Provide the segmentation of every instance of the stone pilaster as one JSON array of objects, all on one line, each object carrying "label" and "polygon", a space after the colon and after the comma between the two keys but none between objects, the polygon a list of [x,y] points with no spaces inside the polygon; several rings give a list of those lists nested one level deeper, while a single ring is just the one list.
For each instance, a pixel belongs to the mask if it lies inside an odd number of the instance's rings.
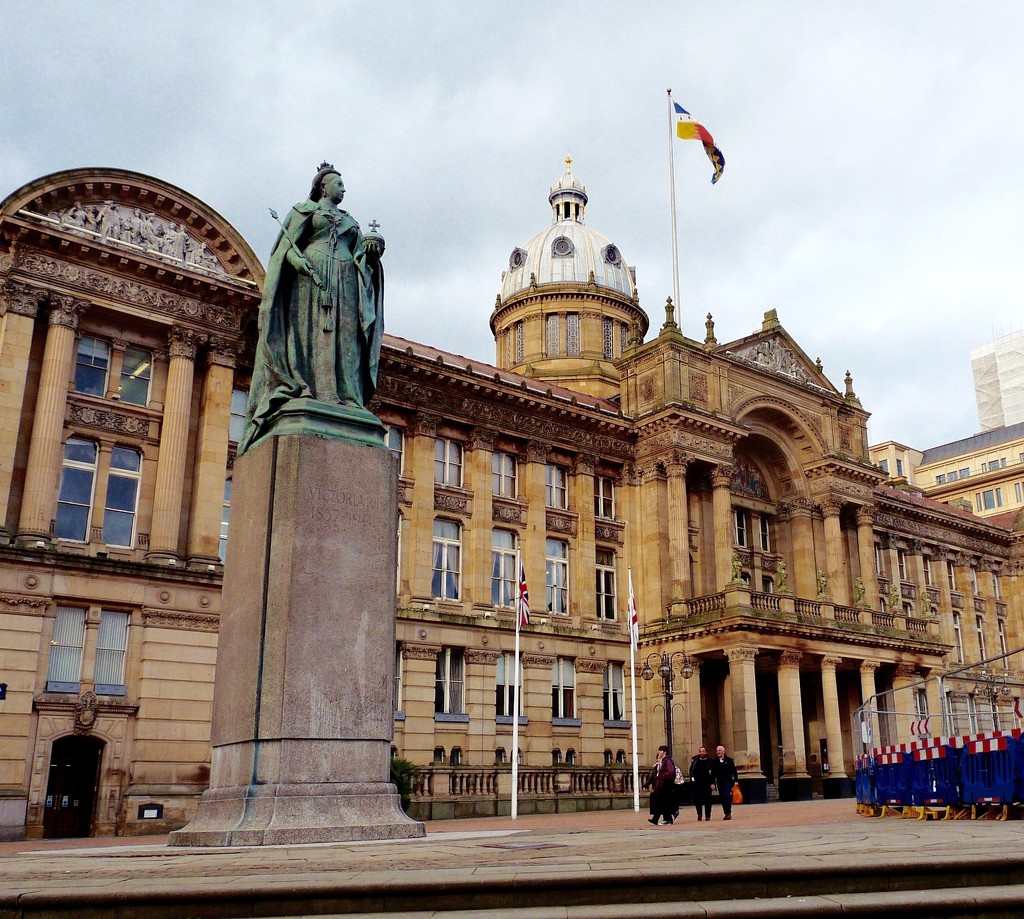
[{"label": "stone pilaster", "polygon": [[733,469],[731,465],[719,465],[712,471],[714,538],[716,581],[716,591],[723,591],[731,580],[733,548],[733,526],[731,502],[731,486]]},{"label": "stone pilaster", "polygon": [[872,509],[866,508],[858,508],[856,516],[857,524],[857,538],[861,577],[864,587],[864,604],[873,610],[879,609],[878,583],[874,557],[874,533],[873,529],[874,513]]},{"label": "stone pilaster", "polygon": [[843,502],[835,499],[828,499],[819,503],[824,517],[824,526],[826,546],[826,560],[829,589],[833,600],[840,605],[848,605],[851,601],[842,536],[840,515]]},{"label": "stone pilaster", "polygon": [[686,479],[688,463],[685,457],[678,455],[667,465],[668,483],[668,505],[669,549],[671,568],[670,600],[675,601],[692,596],[689,556],[689,524],[687,483]]}]

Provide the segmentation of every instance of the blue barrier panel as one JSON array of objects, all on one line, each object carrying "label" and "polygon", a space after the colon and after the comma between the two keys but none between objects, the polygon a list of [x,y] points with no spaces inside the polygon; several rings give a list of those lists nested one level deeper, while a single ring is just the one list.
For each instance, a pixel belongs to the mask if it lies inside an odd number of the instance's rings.
[{"label": "blue barrier panel", "polygon": [[982,736],[966,743],[961,760],[961,771],[963,783],[963,800],[964,804],[997,803],[1002,804],[1011,803],[1015,799],[1018,770],[1018,740],[1012,736],[996,732],[996,736]]},{"label": "blue barrier panel", "polygon": [[874,762],[872,756],[868,754],[860,754],[856,757],[855,770],[855,789],[857,803],[863,805],[876,805],[874,783]]},{"label": "blue barrier panel", "polygon": [[918,806],[929,805],[945,806],[960,804],[960,752],[950,739],[935,738],[931,740],[913,743],[911,785],[913,804]]},{"label": "blue barrier panel", "polygon": [[875,757],[874,779],[877,803],[881,805],[898,806],[907,806],[913,803],[911,786],[913,759],[912,754],[905,749],[905,744],[897,747],[887,747]]}]

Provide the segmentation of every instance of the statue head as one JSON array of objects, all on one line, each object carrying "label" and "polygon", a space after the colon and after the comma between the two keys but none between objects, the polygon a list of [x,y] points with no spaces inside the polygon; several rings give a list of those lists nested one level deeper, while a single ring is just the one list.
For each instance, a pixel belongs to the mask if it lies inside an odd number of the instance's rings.
[{"label": "statue head", "polygon": [[323,181],[327,176],[332,174],[341,176],[339,171],[331,164],[324,160],[320,165],[313,180],[309,197],[310,200],[317,201],[321,200],[323,193]]}]

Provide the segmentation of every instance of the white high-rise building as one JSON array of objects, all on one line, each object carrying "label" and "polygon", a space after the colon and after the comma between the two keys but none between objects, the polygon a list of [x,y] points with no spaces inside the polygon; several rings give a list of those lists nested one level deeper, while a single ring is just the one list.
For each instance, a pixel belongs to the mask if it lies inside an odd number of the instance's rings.
[{"label": "white high-rise building", "polygon": [[1017,331],[971,350],[970,354],[980,426],[982,431],[1011,425],[1024,421],[1024,331]]}]

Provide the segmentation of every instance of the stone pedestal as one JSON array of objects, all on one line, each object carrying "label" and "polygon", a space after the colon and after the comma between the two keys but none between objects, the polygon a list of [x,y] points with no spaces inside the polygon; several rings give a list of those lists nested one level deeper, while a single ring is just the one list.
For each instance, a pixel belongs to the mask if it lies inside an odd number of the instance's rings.
[{"label": "stone pedestal", "polygon": [[191,824],[171,834],[171,846],[266,845],[416,837],[425,835],[423,825],[405,816],[389,776],[393,715],[397,503],[395,462],[385,446],[298,433],[268,438],[252,448],[235,463],[230,546],[226,569],[213,710],[211,783]]}]

